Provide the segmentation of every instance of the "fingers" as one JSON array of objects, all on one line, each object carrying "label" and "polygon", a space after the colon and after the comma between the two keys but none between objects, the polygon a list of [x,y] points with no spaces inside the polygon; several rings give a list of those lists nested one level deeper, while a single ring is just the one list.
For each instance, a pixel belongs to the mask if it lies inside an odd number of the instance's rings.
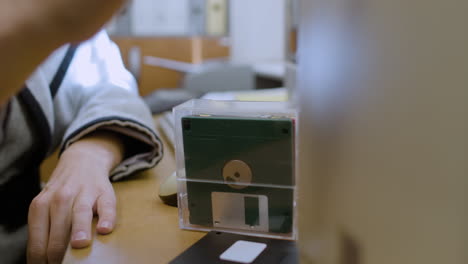
[{"label": "fingers", "polygon": [[38,264],[47,263],[47,249],[49,233],[49,198],[45,193],[41,193],[33,200],[31,204],[29,209],[28,220],[28,227],[29,237],[28,242],[27,253],[28,263]]},{"label": "fingers", "polygon": [[93,208],[94,200],[91,195],[80,195],[76,200],[73,206],[72,226],[71,239],[71,246],[74,248],[83,248],[89,246],[91,242],[91,228],[93,216]]},{"label": "fingers", "polygon": [[97,211],[99,218],[97,229],[98,234],[107,234],[113,231],[115,223],[116,213],[116,199],[110,182],[106,185],[99,192],[99,188],[87,188],[84,192],[82,188],[71,188],[63,186],[46,189],[37,196],[30,205],[28,220],[29,235],[27,256],[29,264],[48,264],[61,263],[69,242],[73,248],[82,248],[90,245],[92,236],[92,232],[93,210]]},{"label": "fingers", "polygon": [[81,194],[75,201],[73,208],[73,214],[71,244],[72,248],[83,248],[90,245],[92,236],[91,232],[92,228],[91,228],[93,217],[93,212],[96,211],[99,216],[99,219],[97,227],[97,232],[100,234],[107,234],[112,232],[115,224],[116,210],[116,200],[112,188],[109,188],[108,190],[102,193],[97,199],[91,194]]},{"label": "fingers", "polygon": [[106,192],[99,196],[97,202],[97,211],[99,216],[99,220],[97,226],[97,232],[100,234],[108,234],[113,231],[115,223],[116,213],[116,199],[113,191],[109,191],[111,192]]},{"label": "fingers", "polygon": [[64,188],[61,190],[44,190],[31,202],[28,219],[28,224],[29,234],[27,255],[29,264],[42,263],[46,264],[61,263],[68,244],[71,221],[71,210],[75,195],[73,190]]},{"label": "fingers", "polygon": [[75,195],[71,189],[62,188],[64,189],[55,192],[50,205],[50,228],[49,239],[47,249],[47,259],[49,264],[57,263],[61,263],[68,244],[71,225],[71,213]]}]

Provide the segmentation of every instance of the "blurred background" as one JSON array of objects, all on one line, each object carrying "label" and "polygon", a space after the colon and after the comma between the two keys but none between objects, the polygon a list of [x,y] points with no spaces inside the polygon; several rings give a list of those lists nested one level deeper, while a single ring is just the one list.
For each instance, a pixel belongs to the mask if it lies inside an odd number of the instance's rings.
[{"label": "blurred background", "polygon": [[[370,1],[344,0],[135,0],[121,12],[108,27],[114,41],[120,46],[125,61],[140,83],[140,91],[154,112],[162,111],[161,102],[168,102],[166,107],[188,97],[210,96],[217,99],[286,100],[299,101],[300,114],[299,185],[299,244],[303,263],[351,264],[436,263],[467,263],[467,163],[467,130],[468,37],[466,29],[468,2],[457,0],[435,1],[376,0]],[[298,86],[299,98],[294,99],[296,63],[299,63]],[[299,56],[297,56],[297,35],[299,35]]]},{"label": "blurred background", "polygon": [[[160,97],[164,97],[163,101],[174,100],[180,97],[190,97],[186,94],[163,93],[175,88],[183,88],[193,96],[198,97],[209,92],[277,88],[283,88],[292,80],[286,80],[288,67],[295,65],[298,17],[298,0],[234,0],[133,0],[108,24],[107,29],[112,38],[120,48],[127,67],[138,80],[141,96],[149,96],[157,90],[165,91],[153,96],[153,103],[165,104]],[[262,95],[270,99],[283,100],[287,91],[279,90],[272,95]],[[158,112],[167,109],[159,107],[152,112]]]}]

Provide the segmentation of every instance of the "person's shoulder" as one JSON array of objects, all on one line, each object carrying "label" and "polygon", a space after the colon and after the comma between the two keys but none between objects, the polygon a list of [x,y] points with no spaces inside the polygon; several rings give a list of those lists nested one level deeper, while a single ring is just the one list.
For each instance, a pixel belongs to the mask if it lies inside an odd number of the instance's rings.
[{"label": "person's shoulder", "polygon": [[69,44],[62,46],[49,55],[36,69],[36,71],[32,75],[36,74],[40,73],[43,77],[49,84],[52,80],[52,79],[58,70],[66,54]]},{"label": "person's shoulder", "polygon": [[112,42],[107,33],[105,30],[101,30],[95,35],[91,38],[86,41],[82,42],[81,45],[92,45],[98,47],[106,47],[110,45],[111,45]]}]

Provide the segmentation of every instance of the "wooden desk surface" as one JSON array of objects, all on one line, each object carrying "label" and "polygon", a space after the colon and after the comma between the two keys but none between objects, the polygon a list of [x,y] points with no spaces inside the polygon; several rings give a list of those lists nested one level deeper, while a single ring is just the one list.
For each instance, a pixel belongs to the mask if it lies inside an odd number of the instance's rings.
[{"label": "wooden desk surface", "polygon": [[160,181],[172,174],[175,168],[175,158],[173,149],[165,144],[165,155],[160,164],[153,169],[142,173],[124,181],[113,183],[118,202],[117,214],[118,218],[116,228],[113,233],[105,236],[95,235],[92,245],[85,249],[76,250],[69,248],[66,253],[63,263],[103,264],[134,263],[167,263],[205,235],[201,232],[186,231],[179,229],[177,208],[164,205],[157,195]]}]

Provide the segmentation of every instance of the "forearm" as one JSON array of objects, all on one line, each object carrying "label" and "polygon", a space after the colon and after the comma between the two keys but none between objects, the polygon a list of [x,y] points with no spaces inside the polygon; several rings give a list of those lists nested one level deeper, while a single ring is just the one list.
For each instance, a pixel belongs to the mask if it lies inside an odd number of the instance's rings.
[{"label": "forearm", "polygon": [[10,2],[3,0],[0,5],[0,56],[1,60],[0,65],[0,104],[4,103],[21,89],[25,81],[38,65],[54,50],[62,44],[59,38],[55,36],[42,24],[38,23],[38,14],[20,1],[6,5]]},{"label": "forearm", "polygon": [[21,89],[25,81],[35,69],[51,52],[68,42],[79,42],[89,38],[97,32],[124,2],[124,0],[108,0],[104,1],[86,0],[0,0],[0,104],[4,103]]}]

